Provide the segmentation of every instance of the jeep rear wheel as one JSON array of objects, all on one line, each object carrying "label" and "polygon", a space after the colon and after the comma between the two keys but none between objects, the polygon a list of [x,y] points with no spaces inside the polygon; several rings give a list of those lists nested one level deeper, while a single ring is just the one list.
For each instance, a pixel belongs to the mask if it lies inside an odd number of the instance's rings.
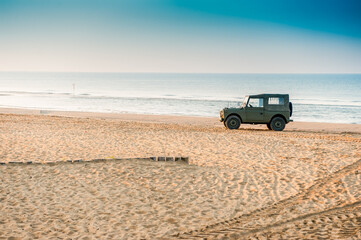
[{"label": "jeep rear wheel", "polygon": [[226,123],[226,127],[229,129],[238,129],[240,127],[241,121],[239,117],[235,116],[231,116],[227,118]]},{"label": "jeep rear wheel", "polygon": [[275,131],[281,131],[285,128],[285,124],[286,124],[284,119],[281,117],[276,117],[272,119],[270,123],[271,129]]}]

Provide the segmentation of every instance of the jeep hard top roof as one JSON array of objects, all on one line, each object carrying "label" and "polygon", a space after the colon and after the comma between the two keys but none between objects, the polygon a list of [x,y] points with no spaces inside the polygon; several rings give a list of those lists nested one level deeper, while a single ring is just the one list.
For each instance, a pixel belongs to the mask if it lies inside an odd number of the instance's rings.
[{"label": "jeep hard top roof", "polygon": [[285,97],[287,96],[288,98],[289,94],[258,94],[256,95],[248,95],[245,97],[281,97],[279,96]]}]

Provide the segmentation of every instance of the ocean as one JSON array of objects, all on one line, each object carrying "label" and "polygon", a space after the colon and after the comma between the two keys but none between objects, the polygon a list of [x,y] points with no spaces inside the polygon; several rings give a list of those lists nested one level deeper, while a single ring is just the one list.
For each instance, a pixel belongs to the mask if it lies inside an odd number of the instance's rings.
[{"label": "ocean", "polygon": [[215,74],[151,73],[72,73],[0,72],[0,107],[51,110],[117,113],[152,114],[165,115],[180,115],[218,117],[220,109],[230,106],[237,106],[243,99],[245,95],[265,93],[288,93],[293,104],[294,111],[292,119],[296,121],[361,124],[361,74]]}]

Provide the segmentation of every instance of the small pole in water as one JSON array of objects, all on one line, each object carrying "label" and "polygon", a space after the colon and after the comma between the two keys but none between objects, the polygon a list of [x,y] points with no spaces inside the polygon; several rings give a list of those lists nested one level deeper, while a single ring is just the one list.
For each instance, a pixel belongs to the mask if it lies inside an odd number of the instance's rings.
[{"label": "small pole in water", "polygon": [[73,88],[73,95],[75,95],[75,83],[72,84]]}]

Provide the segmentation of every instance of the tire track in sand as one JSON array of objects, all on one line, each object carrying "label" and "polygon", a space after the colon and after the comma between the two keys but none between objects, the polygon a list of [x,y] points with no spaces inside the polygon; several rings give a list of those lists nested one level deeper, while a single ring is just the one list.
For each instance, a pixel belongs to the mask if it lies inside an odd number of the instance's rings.
[{"label": "tire track in sand", "polygon": [[[342,207],[337,207],[327,210],[303,215],[295,218],[256,229],[240,234],[235,234],[229,238],[260,238],[262,237],[267,239],[272,238],[280,239],[287,233],[287,239],[301,238],[304,239],[340,239],[352,237],[357,234],[361,234],[361,201],[359,201],[346,205]],[[356,236],[358,240],[361,238]],[[293,232],[286,232],[289,230]]]},{"label": "tire track in sand", "polygon": [[[292,138],[301,139],[315,139],[322,140],[335,141],[352,142],[361,143],[361,138],[357,137],[347,136],[342,136],[336,135],[333,133],[321,132],[303,131],[291,130],[283,132],[271,132],[266,130],[246,129],[239,129],[238,131],[246,132],[249,135],[263,135],[273,137],[277,136],[278,137]],[[311,136],[306,133],[318,133],[318,135],[314,134]],[[355,136],[360,136],[360,134],[355,134]]]},{"label": "tire track in sand", "polygon": [[[324,211],[306,214],[289,220],[276,222],[276,218],[273,225],[264,225],[246,226],[252,221],[257,223],[257,219],[270,218],[277,216],[286,209],[290,209],[309,197],[318,192],[324,191],[328,186],[337,182],[347,175],[361,169],[361,159],[349,165],[348,165],[332,174],[331,174],[324,178],[316,180],[315,183],[306,189],[289,198],[280,201],[272,205],[262,208],[256,210],[247,214],[211,225],[209,225],[201,229],[196,230],[183,233],[180,233],[170,236],[174,239],[197,239],[212,238],[224,236],[231,237],[233,235],[239,237],[263,231],[269,229],[305,219],[312,218],[318,218],[321,216],[333,213],[339,213],[344,211],[348,212],[354,209],[361,210],[361,200],[348,205],[331,209]],[[351,214],[341,214],[345,220],[356,219],[356,230],[359,226],[358,223],[361,222],[361,217],[349,217]]]}]

